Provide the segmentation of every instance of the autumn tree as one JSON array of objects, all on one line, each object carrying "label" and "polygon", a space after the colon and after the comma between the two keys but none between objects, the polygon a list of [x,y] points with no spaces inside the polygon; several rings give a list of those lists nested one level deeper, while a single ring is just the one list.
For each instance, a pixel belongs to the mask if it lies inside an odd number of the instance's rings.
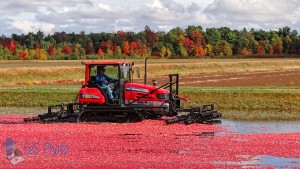
[{"label": "autumn tree", "polygon": [[130,55],[130,49],[128,41],[125,41],[123,45],[123,54],[128,55]]},{"label": "autumn tree", "polygon": [[70,55],[72,52],[71,47],[69,45],[65,45],[67,46],[64,46],[62,50],[64,54],[65,53],[66,55]]},{"label": "autumn tree", "polygon": [[226,41],[222,41],[217,44],[216,45],[213,49],[213,52],[215,56],[221,56],[219,57],[226,56],[231,56],[233,55],[232,48],[231,44],[230,44]]},{"label": "autumn tree", "polygon": [[11,39],[8,46],[7,47],[10,53],[13,54],[15,52],[16,46],[14,40]]},{"label": "autumn tree", "polygon": [[115,53],[119,55],[122,54],[122,50],[120,46],[117,46],[116,49]]},{"label": "autumn tree", "polygon": [[166,56],[167,51],[166,47],[163,47],[160,51],[160,57],[163,58]]},{"label": "autumn tree", "polygon": [[130,46],[130,54],[133,55],[138,54],[137,49],[137,43],[135,42],[131,42],[129,46]]},{"label": "autumn tree", "polygon": [[158,39],[154,31],[151,30],[149,26],[146,26],[144,30],[145,37],[147,44],[151,47],[152,47],[157,43]]},{"label": "autumn tree", "polygon": [[51,56],[55,54],[55,49],[51,44],[48,48],[48,51],[47,52],[49,56]]},{"label": "autumn tree", "polygon": [[23,60],[27,59],[27,57],[28,51],[26,50],[22,51],[21,49],[19,52],[18,50],[18,56]]},{"label": "autumn tree", "polygon": [[104,53],[100,47],[97,52],[98,55],[100,55],[101,59],[104,59]]},{"label": "autumn tree", "polygon": [[47,60],[47,56],[43,49],[39,48],[37,50],[36,48],[37,58],[37,59],[42,60]]},{"label": "autumn tree", "polygon": [[89,55],[94,54],[94,50],[92,42],[90,42],[86,45],[85,49],[86,53],[86,55]]}]

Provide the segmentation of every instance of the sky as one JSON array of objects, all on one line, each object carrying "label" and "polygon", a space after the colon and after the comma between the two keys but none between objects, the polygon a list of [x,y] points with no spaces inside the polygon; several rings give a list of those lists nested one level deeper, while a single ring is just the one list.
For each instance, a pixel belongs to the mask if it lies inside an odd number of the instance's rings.
[{"label": "sky", "polygon": [[13,33],[19,34],[33,32],[35,33],[40,30],[46,34],[52,34],[56,32],[78,33],[83,30],[86,34],[92,32],[96,33],[103,32],[131,31],[136,32],[143,31],[147,24],[153,31],[168,31],[173,28],[179,27],[185,29],[188,25],[201,26],[205,29],[215,27],[228,27],[232,29],[240,30],[244,28],[257,30],[262,29],[267,31],[272,30],[277,30],[282,27],[289,26],[293,30],[300,32],[300,0],[152,0],[85,0],[12,0],[0,1],[0,33],[9,36]]}]

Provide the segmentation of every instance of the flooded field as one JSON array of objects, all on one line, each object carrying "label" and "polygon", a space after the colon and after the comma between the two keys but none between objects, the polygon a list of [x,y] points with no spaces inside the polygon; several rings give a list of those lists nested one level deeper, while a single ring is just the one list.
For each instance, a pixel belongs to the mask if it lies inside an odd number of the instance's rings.
[{"label": "flooded field", "polygon": [[[300,122],[251,122],[222,120],[222,124],[193,124],[189,125],[179,124],[166,125],[164,121],[154,120],[146,120],[139,123],[127,123],[123,124],[109,123],[64,123],[44,124],[36,123],[24,124],[21,119],[29,115],[0,115],[0,139],[3,143],[10,137],[17,142],[17,145],[23,153],[24,161],[14,166],[6,160],[4,151],[5,147],[1,145],[2,153],[0,153],[0,168],[11,168],[15,167],[22,168],[107,168],[226,168],[300,168],[300,163]],[[68,147],[67,152],[61,153],[54,148],[59,146]],[[49,148],[50,142],[53,147]]]},{"label": "flooded field", "polygon": [[231,133],[242,134],[262,134],[287,133],[300,132],[300,121],[238,121],[224,120],[223,118],[221,126],[226,129]]},{"label": "flooded field", "polygon": [[[273,133],[275,138],[279,134],[286,134],[299,133],[300,129],[300,121],[238,121],[222,120],[222,124],[220,124],[226,131],[215,134],[218,135],[235,135],[237,136],[234,140],[242,142],[250,142],[251,140],[246,139],[238,137],[244,135],[249,135],[249,134],[258,136],[261,134],[269,134],[271,137]],[[248,159],[243,161],[236,162],[230,161],[216,161],[212,164],[235,165],[242,166],[246,168],[251,166],[255,166],[259,168],[300,168],[300,157],[295,158],[283,155],[279,157],[278,156],[274,156],[267,154],[262,154],[260,155],[252,156],[244,155],[240,155]],[[281,143],[288,142],[290,147],[293,148],[293,142],[299,142],[300,140],[299,138],[295,138],[295,140],[285,140],[285,138],[279,138],[277,141]],[[284,147],[276,146],[279,150],[287,148],[288,147]],[[264,141],[263,139],[260,141]]]}]

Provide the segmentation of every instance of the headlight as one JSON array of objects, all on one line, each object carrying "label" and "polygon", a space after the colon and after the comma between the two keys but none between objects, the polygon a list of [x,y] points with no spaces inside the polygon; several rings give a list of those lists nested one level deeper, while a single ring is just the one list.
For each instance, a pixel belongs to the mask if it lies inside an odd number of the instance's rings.
[{"label": "headlight", "polygon": [[169,94],[163,93],[159,93],[158,95],[157,93],[157,98],[161,100],[169,100]]}]

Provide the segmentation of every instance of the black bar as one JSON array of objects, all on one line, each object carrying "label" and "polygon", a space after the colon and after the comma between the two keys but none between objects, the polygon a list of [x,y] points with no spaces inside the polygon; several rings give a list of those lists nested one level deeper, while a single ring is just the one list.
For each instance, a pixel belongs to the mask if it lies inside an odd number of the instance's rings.
[{"label": "black bar", "polygon": [[150,58],[146,58],[145,61],[145,65],[144,69],[145,67],[144,78],[144,83],[146,86],[147,80],[147,60]]}]

